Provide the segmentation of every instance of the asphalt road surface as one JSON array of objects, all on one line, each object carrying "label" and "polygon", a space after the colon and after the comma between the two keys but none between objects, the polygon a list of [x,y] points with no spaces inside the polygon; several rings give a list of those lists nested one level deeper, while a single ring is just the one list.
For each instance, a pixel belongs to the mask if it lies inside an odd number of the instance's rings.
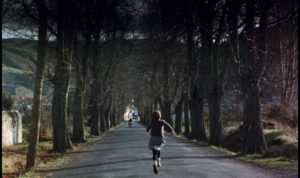
[{"label": "asphalt road surface", "polygon": [[161,152],[162,164],[157,175],[153,173],[153,168],[152,153],[147,146],[150,135],[146,131],[145,127],[138,122],[133,122],[133,126],[129,128],[127,123],[123,123],[122,126],[104,139],[82,151],[71,153],[71,160],[61,168],[48,171],[53,171],[52,178],[141,178],[229,178],[279,178],[284,177],[288,178],[299,177],[296,171],[291,172],[270,170],[241,162],[232,158],[232,157],[210,151],[206,145],[200,146],[193,143],[170,136],[166,136],[166,143]]}]

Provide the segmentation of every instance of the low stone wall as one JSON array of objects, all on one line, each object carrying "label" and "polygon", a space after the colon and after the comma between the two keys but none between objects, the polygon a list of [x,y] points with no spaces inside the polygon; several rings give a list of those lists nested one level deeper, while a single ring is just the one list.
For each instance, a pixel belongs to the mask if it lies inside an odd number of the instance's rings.
[{"label": "low stone wall", "polygon": [[2,111],[2,147],[4,146],[11,145],[17,143],[22,143],[22,119],[21,114],[17,111],[12,110],[10,111]]}]

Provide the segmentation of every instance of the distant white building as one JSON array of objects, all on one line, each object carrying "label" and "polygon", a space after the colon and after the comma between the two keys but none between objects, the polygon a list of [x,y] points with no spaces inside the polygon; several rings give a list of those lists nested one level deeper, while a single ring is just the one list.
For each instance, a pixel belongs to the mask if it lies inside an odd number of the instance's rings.
[{"label": "distant white building", "polygon": [[138,116],[136,117],[132,118],[134,119],[139,119],[138,114],[139,114],[138,109],[137,107],[133,107],[133,109],[131,109],[128,105],[125,110],[125,112],[123,116],[123,118],[126,122],[127,121],[134,116]]}]

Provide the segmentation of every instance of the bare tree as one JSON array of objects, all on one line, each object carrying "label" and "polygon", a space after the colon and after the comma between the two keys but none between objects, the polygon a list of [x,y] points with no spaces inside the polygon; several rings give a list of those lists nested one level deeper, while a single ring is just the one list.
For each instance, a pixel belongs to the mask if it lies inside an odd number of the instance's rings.
[{"label": "bare tree", "polygon": [[297,46],[298,44],[298,33],[296,33],[298,26],[296,22],[297,18],[298,1],[290,0],[286,2],[277,1],[274,5],[270,11],[269,25],[268,34],[268,50],[266,71],[264,74],[264,82],[267,82],[269,87],[273,90],[273,94],[279,95],[280,102],[285,105],[291,102],[295,102],[297,93],[298,67],[298,60],[297,62],[298,54]]},{"label": "bare tree", "polygon": [[260,115],[260,94],[259,81],[261,77],[263,72],[266,59],[266,35],[268,12],[269,7],[268,5],[269,1],[260,1],[260,9],[259,13],[260,15],[259,28],[259,32],[258,41],[255,37],[255,2],[251,0],[247,0],[246,3],[245,31],[242,36],[241,43],[241,53],[244,53],[243,57],[240,57],[240,64],[239,69],[241,80],[241,88],[244,98],[244,110],[243,133],[243,153],[263,153],[266,149],[266,144],[264,136],[263,131]]},{"label": "bare tree", "polygon": [[47,44],[47,10],[45,1],[40,1],[36,0],[38,1],[34,1],[38,11],[38,45],[36,67],[35,78],[35,82],[33,98],[32,120],[32,124],[30,128],[30,134],[28,150],[27,154],[26,167],[28,169],[35,166],[36,151],[36,147],[39,137],[40,123],[40,119],[41,113],[40,115],[41,107],[41,100],[43,84],[44,75]]},{"label": "bare tree", "polygon": [[201,8],[203,8],[201,2],[191,1],[185,1],[184,11],[185,17],[185,25],[187,40],[187,60],[189,79],[188,77],[189,85],[189,90],[188,94],[189,98],[189,105],[191,121],[191,129],[190,138],[192,139],[194,138],[200,140],[207,140],[207,136],[206,134],[203,115],[204,93],[204,88],[205,76],[208,76],[205,73],[205,61],[198,56],[199,46],[199,42],[195,40],[195,36],[199,35],[199,31],[197,34],[196,30],[202,22],[199,20],[202,20]]},{"label": "bare tree", "polygon": [[[58,1],[57,4],[57,60],[55,69],[54,84],[53,98],[52,105],[52,113],[53,135],[53,150],[60,153],[66,152],[66,150],[72,148],[70,137],[67,126],[67,114],[68,98],[70,82],[71,70],[71,64],[73,56],[74,28],[74,3],[69,0],[62,1]],[[70,8],[64,8],[68,6]]]}]

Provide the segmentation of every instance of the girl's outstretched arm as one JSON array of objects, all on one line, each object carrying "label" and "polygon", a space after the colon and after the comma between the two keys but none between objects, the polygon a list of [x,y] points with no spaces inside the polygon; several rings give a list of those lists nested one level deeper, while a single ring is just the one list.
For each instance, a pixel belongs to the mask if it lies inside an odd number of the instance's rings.
[{"label": "girl's outstretched arm", "polygon": [[176,135],[174,130],[172,126],[164,120],[162,120],[164,124],[164,126],[168,128],[168,129],[165,131],[170,130],[173,135]]}]

